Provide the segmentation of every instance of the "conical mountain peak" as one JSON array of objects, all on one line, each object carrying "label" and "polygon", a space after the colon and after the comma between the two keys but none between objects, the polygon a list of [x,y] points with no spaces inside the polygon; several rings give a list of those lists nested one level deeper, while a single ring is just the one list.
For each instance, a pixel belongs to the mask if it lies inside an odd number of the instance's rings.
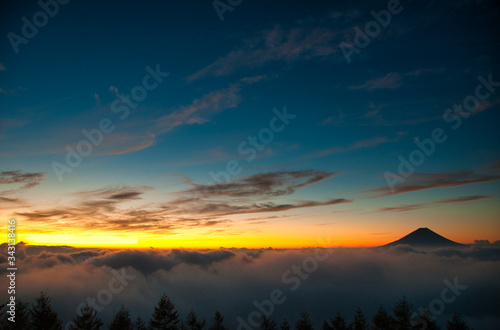
[{"label": "conical mountain peak", "polygon": [[421,227],[400,239],[386,245],[386,247],[398,245],[408,245],[416,247],[434,247],[457,246],[461,246],[462,244],[457,243],[442,236],[433,231],[426,227]]}]

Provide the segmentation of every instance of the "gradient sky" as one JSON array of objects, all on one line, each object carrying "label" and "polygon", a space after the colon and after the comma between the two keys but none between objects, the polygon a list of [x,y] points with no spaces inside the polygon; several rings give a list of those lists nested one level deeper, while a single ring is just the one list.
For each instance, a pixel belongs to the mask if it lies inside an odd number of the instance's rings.
[{"label": "gradient sky", "polygon": [[[231,247],[297,247],[322,245],[318,238],[331,236],[331,245],[370,246],[388,243],[420,227],[427,227],[453,240],[468,244],[477,239],[499,240],[500,156],[500,78],[498,25],[500,9],[495,1],[459,1],[400,1],[385,27],[375,24],[372,12],[387,10],[388,2],[294,1],[244,1],[237,6],[218,14],[211,1],[125,1],[118,4],[70,1],[62,6],[34,36],[23,39],[29,28],[23,28],[42,8],[35,2],[6,1],[2,3],[0,62],[0,209],[2,219],[17,218],[19,239],[32,244],[65,244],[79,246],[172,247],[204,248]],[[412,173],[401,177],[400,162],[412,156],[416,162]],[[379,26],[365,44],[359,43],[359,31],[369,26]],[[424,155],[416,144],[427,143],[434,136],[434,150]],[[392,190],[387,182],[388,172],[399,176]],[[67,151],[87,153],[79,161]],[[83,131],[92,132],[93,142]],[[133,93],[137,100],[125,100]]]}]

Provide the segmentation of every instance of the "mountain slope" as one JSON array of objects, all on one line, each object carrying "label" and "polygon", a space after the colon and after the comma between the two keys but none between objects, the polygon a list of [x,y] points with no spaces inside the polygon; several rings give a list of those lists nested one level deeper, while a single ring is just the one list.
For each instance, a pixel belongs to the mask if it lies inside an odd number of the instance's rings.
[{"label": "mountain slope", "polygon": [[384,247],[389,247],[403,244],[408,245],[415,247],[442,247],[451,246],[458,247],[463,245],[455,242],[444,237],[427,228],[420,228],[416,230],[400,239],[388,244],[381,246]]}]

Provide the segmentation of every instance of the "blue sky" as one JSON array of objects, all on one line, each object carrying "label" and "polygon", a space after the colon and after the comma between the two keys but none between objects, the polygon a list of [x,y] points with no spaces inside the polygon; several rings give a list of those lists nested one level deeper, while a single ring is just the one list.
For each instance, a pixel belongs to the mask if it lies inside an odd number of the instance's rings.
[{"label": "blue sky", "polygon": [[[65,225],[69,234],[94,235],[99,231],[109,236],[167,233],[197,239],[202,235],[235,235],[248,245],[257,237],[282,237],[286,245],[311,245],[323,224],[336,234],[338,244],[369,245],[390,240],[421,226],[446,229],[455,240],[498,239],[498,199],[500,195],[499,136],[500,77],[498,27],[499,8],[494,1],[428,2],[342,2],[308,1],[244,2],[219,16],[211,1],[101,3],[97,1],[59,4],[58,12],[26,42],[13,46],[11,33],[23,37],[23,16],[31,23],[41,8],[36,2],[7,2],[2,5],[2,46],[0,50],[1,185],[4,217],[20,217],[30,233],[57,235],[57,226]],[[407,158],[418,148],[414,141],[426,141],[437,128],[447,137],[407,178],[397,184],[395,192],[388,193],[386,172],[398,174],[399,157]],[[67,148],[77,149],[78,143],[90,143],[81,130],[97,130],[103,119],[115,126],[113,132],[105,133],[89,154],[58,179],[54,163],[66,166]],[[137,85],[140,89],[151,70],[166,73],[146,80],[153,86],[121,120],[118,108]],[[225,171],[231,160],[239,171],[209,194],[192,195],[215,183],[210,173]],[[237,149],[260,131],[266,142],[251,161]],[[479,85],[482,95],[487,95],[463,115],[453,112],[442,118],[448,109],[474,95]],[[387,11],[388,5],[397,8],[385,27],[366,32],[366,24],[377,24],[372,12]],[[346,59],[341,46],[356,47],[357,28],[372,36],[368,45]],[[269,137],[271,119],[286,110],[291,119]],[[248,228],[247,224],[258,220],[265,225]],[[279,233],[283,226],[291,228],[289,233]],[[81,194],[89,203],[82,206]],[[460,127],[452,129],[459,119]]]}]

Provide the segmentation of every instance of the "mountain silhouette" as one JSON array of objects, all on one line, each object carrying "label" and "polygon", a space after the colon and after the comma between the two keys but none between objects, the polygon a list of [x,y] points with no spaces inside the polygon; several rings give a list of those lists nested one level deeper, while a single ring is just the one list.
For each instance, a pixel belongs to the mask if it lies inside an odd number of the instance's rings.
[{"label": "mountain silhouette", "polygon": [[389,247],[403,244],[408,245],[412,247],[444,247],[451,246],[456,247],[463,246],[462,244],[455,242],[444,237],[427,228],[420,228],[407,235],[400,239],[380,247]]}]

